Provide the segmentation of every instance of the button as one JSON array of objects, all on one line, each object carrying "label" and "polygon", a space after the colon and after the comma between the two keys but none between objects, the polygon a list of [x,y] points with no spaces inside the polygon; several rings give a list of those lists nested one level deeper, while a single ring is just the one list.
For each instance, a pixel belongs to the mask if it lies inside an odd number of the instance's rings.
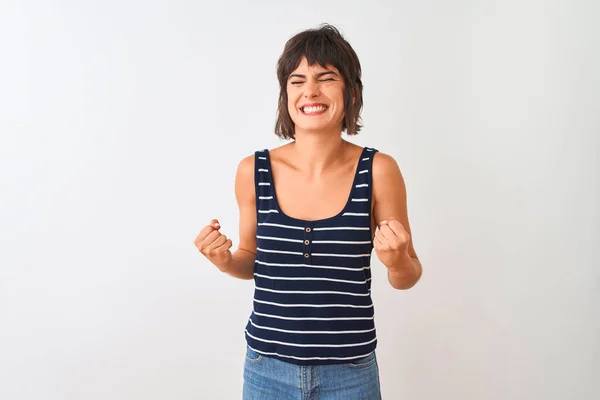
[{"label": "button", "polygon": [[309,245],[310,241],[309,240],[305,240],[304,243],[305,245]]},{"label": "button", "polygon": [[305,232],[311,232],[311,228],[309,227],[308,226],[305,230],[307,231]]},{"label": "button", "polygon": [[307,253],[305,253],[304,256],[305,258],[309,258],[309,254]]}]

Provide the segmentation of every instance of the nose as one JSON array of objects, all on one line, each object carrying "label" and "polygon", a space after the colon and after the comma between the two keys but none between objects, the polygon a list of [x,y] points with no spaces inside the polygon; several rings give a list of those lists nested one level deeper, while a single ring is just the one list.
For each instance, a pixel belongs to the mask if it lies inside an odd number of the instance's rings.
[{"label": "nose", "polygon": [[304,86],[304,97],[307,98],[311,98],[316,97],[320,94],[319,87],[317,83],[313,81],[307,81],[305,85]]}]

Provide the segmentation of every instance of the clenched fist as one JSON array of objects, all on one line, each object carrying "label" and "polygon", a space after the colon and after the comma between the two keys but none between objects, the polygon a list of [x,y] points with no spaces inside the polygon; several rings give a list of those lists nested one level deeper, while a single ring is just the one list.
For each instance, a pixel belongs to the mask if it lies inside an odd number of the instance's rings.
[{"label": "clenched fist", "polygon": [[410,236],[401,223],[395,219],[391,218],[387,221],[382,221],[377,231],[373,241],[375,251],[379,259],[388,269],[392,266],[398,265],[401,261],[407,257],[407,253],[410,241]]},{"label": "clenched fist", "polygon": [[203,228],[195,240],[194,243],[200,252],[212,263],[222,271],[225,271],[229,265],[232,259],[232,252],[229,250],[232,246],[232,241],[219,232],[220,225],[217,219],[212,219],[210,224]]}]

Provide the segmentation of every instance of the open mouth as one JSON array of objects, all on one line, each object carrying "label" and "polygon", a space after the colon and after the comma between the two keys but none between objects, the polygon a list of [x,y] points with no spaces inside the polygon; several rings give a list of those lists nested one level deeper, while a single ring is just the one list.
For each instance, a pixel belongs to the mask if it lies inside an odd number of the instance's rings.
[{"label": "open mouth", "polygon": [[323,113],[329,108],[325,105],[308,105],[310,106],[306,106],[300,107],[300,110],[303,114],[308,115],[318,115]]}]

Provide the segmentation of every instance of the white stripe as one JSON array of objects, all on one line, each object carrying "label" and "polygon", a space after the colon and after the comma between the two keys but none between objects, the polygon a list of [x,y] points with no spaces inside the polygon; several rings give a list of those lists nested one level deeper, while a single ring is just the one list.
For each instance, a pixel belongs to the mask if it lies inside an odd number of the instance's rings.
[{"label": "white stripe", "polygon": [[359,330],[337,331],[313,331],[291,330],[287,330],[263,326],[255,324],[250,318],[249,322],[255,327],[259,329],[269,330],[281,332],[286,333],[311,334],[351,334],[366,333],[371,332],[375,330],[375,328],[370,329],[366,330]]},{"label": "white stripe", "polygon": [[[366,257],[370,257],[372,254],[342,254],[322,253],[310,253],[314,256],[333,257],[349,257],[353,258]],[[291,254],[299,255],[303,255],[305,253],[300,252],[280,251],[267,249],[257,248],[257,250],[264,252],[270,253]],[[371,242],[365,242],[366,244]]]},{"label": "white stripe", "polygon": [[369,216],[369,214],[367,213],[360,213],[346,212],[341,215],[343,216]]},{"label": "white stripe", "polygon": [[357,198],[359,199],[352,198],[352,201],[355,202],[368,202],[368,199],[366,198]]},{"label": "white stripe", "polygon": [[359,171],[359,174],[363,174],[368,172],[368,170],[363,170]]},{"label": "white stripe", "polygon": [[371,354],[371,353],[366,354],[358,356],[346,357],[298,357],[294,356],[284,355],[274,352],[264,352],[256,350],[249,346],[250,349],[259,354],[266,355],[273,355],[285,358],[290,358],[300,360],[351,360],[356,359],[363,358]]},{"label": "white stripe", "polygon": [[286,304],[280,303],[270,302],[254,299],[254,301],[258,303],[277,306],[284,307],[306,307],[321,308],[334,307],[355,308],[372,308],[373,304],[366,306],[353,305],[345,304]]},{"label": "white stripe", "polygon": [[368,187],[369,185],[365,183],[366,184],[363,184],[355,185],[356,188],[364,187]]},{"label": "white stripe", "polygon": [[303,255],[305,253],[300,252],[282,251],[270,250],[259,248],[256,249],[259,251],[270,253],[274,253],[289,254],[299,255]]},{"label": "white stripe", "polygon": [[370,230],[370,228],[366,227],[325,227],[323,228],[313,228],[314,231],[337,230]]},{"label": "white stripe", "polygon": [[266,157],[259,157],[259,159],[264,160],[266,160]]},{"label": "white stripe", "polygon": [[270,292],[274,293],[297,294],[330,294],[355,296],[364,297],[369,296],[369,293],[354,293],[350,292],[332,291],[296,291],[282,290],[278,290],[263,288],[256,286],[255,289],[257,290]]},{"label": "white stripe", "polygon": [[258,185],[261,186],[270,186],[270,183],[268,182],[259,182]]},{"label": "white stripe", "polygon": [[254,272],[254,276],[267,279],[276,280],[280,280],[303,281],[325,281],[345,283],[354,284],[366,284],[366,281],[355,281],[336,279],[331,278],[309,277],[287,277],[271,276],[255,273]]},{"label": "white stripe", "polygon": [[354,258],[363,257],[369,257],[372,255],[370,254],[338,254],[320,253],[312,253],[312,256],[334,257],[350,257]]},{"label": "white stripe", "polygon": [[[301,240],[294,239],[280,238],[275,237],[263,236],[257,235],[256,237],[259,239],[272,240],[277,241],[281,241],[298,243],[302,243],[305,241]],[[369,243],[371,242],[366,242]]]},{"label": "white stripe", "polygon": [[272,209],[268,210],[260,210],[257,212],[262,213],[280,213],[276,210]]},{"label": "white stripe", "polygon": [[268,200],[273,199],[273,196],[259,196],[259,200]]},{"label": "white stripe", "polygon": [[315,317],[288,317],[276,315],[260,313],[255,311],[252,312],[257,315],[270,318],[286,320],[308,320],[331,321],[339,321],[370,320],[374,320],[374,317]]},{"label": "white stripe", "polygon": [[327,344],[300,344],[285,342],[269,340],[259,338],[252,335],[245,329],[246,334],[247,334],[252,338],[256,340],[268,343],[273,343],[290,346],[297,347],[304,347],[331,348],[356,347],[365,345],[370,344],[376,341],[376,338],[373,339],[367,342],[346,344],[337,344],[333,345]]},{"label": "white stripe", "polygon": [[258,172],[267,172],[270,170],[266,169],[258,169]]},{"label": "white stripe", "polygon": [[258,223],[259,226],[272,226],[285,228],[292,229],[303,230],[306,228],[302,227],[292,226],[279,224],[271,223]]},{"label": "white stripe", "polygon": [[314,241],[311,243],[320,244],[369,244],[372,242],[370,241],[344,241],[326,240]]},{"label": "white stripe", "polygon": [[268,266],[289,267],[300,267],[309,268],[324,269],[343,270],[356,271],[369,270],[371,266],[366,266],[359,268],[342,267],[332,266],[322,266],[303,264],[289,264],[273,263],[269,263],[257,260],[255,262],[259,264]]},{"label": "white stripe", "polygon": [[368,148],[365,150],[369,151],[373,151],[373,149]]}]

